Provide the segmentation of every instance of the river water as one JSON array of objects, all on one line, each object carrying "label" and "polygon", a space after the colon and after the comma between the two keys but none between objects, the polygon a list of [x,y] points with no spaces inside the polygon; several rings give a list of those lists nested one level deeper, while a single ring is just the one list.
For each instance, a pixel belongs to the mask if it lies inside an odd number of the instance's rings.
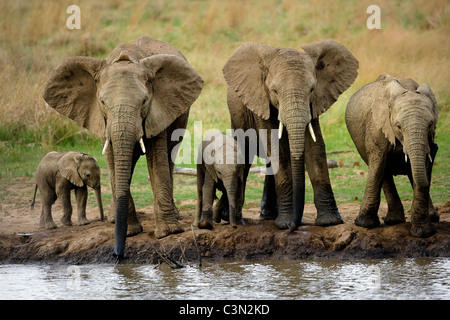
[{"label": "river water", "polygon": [[85,300],[102,299],[189,299],[202,300],[217,299],[221,300],[230,299],[269,299],[426,299],[450,299],[450,258],[410,258],[355,261],[334,261],[330,260],[314,261],[282,261],[205,263],[201,268],[195,266],[178,269],[172,269],[165,265],[92,265],[0,265],[0,299],[81,299]]}]

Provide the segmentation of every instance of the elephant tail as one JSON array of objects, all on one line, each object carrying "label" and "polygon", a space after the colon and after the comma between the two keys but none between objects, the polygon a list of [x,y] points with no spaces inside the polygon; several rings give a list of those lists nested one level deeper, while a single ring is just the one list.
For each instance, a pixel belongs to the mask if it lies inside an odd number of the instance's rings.
[{"label": "elephant tail", "polygon": [[32,210],[33,209],[34,209],[36,195],[38,187],[37,183],[35,186],[35,187],[33,199],[30,206]]}]

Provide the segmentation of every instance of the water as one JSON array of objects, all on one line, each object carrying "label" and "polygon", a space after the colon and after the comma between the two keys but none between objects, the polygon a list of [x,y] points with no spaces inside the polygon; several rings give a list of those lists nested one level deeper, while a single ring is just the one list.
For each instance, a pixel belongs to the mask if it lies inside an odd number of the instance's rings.
[{"label": "water", "polygon": [[230,299],[411,299],[450,299],[450,258],[417,258],[413,259],[392,259],[357,261],[278,261],[205,263],[202,268],[192,267],[172,269],[165,265],[157,267],[153,265],[83,265],[79,266],[61,265],[0,265],[0,299],[155,299],[189,299],[202,300],[217,299],[221,300]]}]

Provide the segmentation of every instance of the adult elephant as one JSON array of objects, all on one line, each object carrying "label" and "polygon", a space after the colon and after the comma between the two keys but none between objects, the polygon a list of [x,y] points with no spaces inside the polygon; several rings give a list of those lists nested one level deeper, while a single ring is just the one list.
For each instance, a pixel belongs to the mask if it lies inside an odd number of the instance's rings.
[{"label": "adult elephant", "polygon": [[[279,168],[274,176],[266,175],[261,214],[261,219],[275,219],[275,225],[280,229],[289,228],[293,231],[301,224],[304,206],[305,188],[305,163],[314,189],[314,200],[317,210],[317,217],[315,221],[316,225],[335,225],[343,222],[336,205],[330,182],[326,160],[325,146],[321,133],[319,118],[355,80],[359,63],[351,53],[342,45],[334,41],[329,40],[302,46],[303,51],[276,47],[259,43],[243,43],[231,56],[223,67],[224,76],[228,85],[227,99],[233,129],[256,129],[258,137],[262,129],[267,129],[268,136],[272,136],[272,130],[280,129],[279,154]],[[266,153],[270,156],[271,150],[271,141],[263,141]],[[247,173],[252,159],[247,159]],[[258,155],[262,157],[262,150],[258,150]],[[305,134],[308,126],[310,133]],[[284,129],[288,133],[281,134]]]},{"label": "adult elephant", "polygon": [[380,202],[380,193],[382,187],[388,204],[388,211],[384,220],[385,224],[394,224],[405,222],[404,210],[393,180],[393,175],[407,175],[414,190],[414,195],[411,212],[411,235],[418,237],[427,237],[435,234],[435,227],[430,221],[438,222],[439,216],[432,203],[429,192],[431,180],[432,163],[438,148],[434,141],[436,126],[438,119],[438,108],[434,94],[427,84],[419,84],[411,79],[396,78],[387,74],[381,74],[376,81],[366,84],[353,94],[348,103],[346,110],[346,123],[350,134],[362,158],[368,164],[369,169],[365,192],[358,216],[355,220],[356,225],[366,227],[377,227],[380,223],[377,213]]},{"label": "adult elephant", "polygon": [[184,231],[177,219],[177,214],[173,199],[173,163],[170,156],[173,148],[180,142],[171,140],[171,134],[176,129],[186,127],[190,107],[201,92],[203,81],[179,51],[169,44],[141,35],[134,43],[118,45],[106,59],[98,59],[90,57],[73,57],[66,60],[56,68],[47,83],[44,93],[44,99],[52,108],[74,120],[103,140],[109,172],[115,208],[115,238],[114,253],[118,258],[123,257],[127,232],[131,235],[141,232],[142,228],[137,218],[134,203],[130,193],[131,178],[136,163],[141,154],[146,154],[148,168],[154,195],[155,227],[155,236],[158,238]]}]

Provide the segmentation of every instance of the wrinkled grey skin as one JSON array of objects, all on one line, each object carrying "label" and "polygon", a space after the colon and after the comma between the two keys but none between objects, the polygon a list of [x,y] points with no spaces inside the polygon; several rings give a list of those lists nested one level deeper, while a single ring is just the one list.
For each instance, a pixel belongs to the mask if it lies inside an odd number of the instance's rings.
[{"label": "wrinkled grey skin", "polygon": [[430,187],[432,163],[437,151],[437,146],[434,142],[435,132],[438,116],[437,104],[433,93],[427,84],[418,85],[414,80],[395,78],[387,74],[381,74],[376,81],[366,84],[351,97],[346,108],[346,124],[352,138],[361,156],[369,167],[368,177],[365,191],[359,214],[355,221],[356,225],[367,227],[377,227],[380,223],[377,214],[380,202],[380,192],[382,187],[388,204],[388,212],[384,220],[385,224],[395,224],[405,222],[404,210],[393,180],[393,176],[400,174],[408,176],[414,191],[414,196],[411,213],[411,225],[410,234],[416,237],[427,237],[435,234],[435,226],[429,221],[439,221],[439,216],[432,204],[429,192]]},{"label": "wrinkled grey skin", "polygon": [[[229,221],[232,226],[236,227],[239,221],[242,221],[242,207],[244,200],[244,188],[243,184],[245,164],[239,164],[240,157],[243,157],[238,148],[237,142],[230,136],[218,132],[205,138],[199,148],[199,160],[197,163],[197,188],[198,196],[196,214],[194,225],[202,229],[213,229],[213,218],[215,222],[220,222],[221,218],[220,213],[225,210],[229,210]],[[215,208],[213,217],[213,204],[216,194],[216,189],[220,190],[223,194],[218,208]],[[221,207],[228,204],[228,208]]]},{"label": "wrinkled grey skin", "polygon": [[176,141],[171,141],[173,130],[186,128],[190,107],[201,91],[204,82],[178,50],[166,43],[143,36],[132,43],[118,45],[106,59],[99,59],[88,57],[73,57],[66,60],[56,68],[47,83],[44,93],[44,99],[52,108],[72,119],[102,139],[110,176],[114,207],[115,232],[114,254],[120,258],[124,256],[126,236],[136,234],[142,231],[142,227],[137,218],[134,204],[130,191],[131,178],[136,163],[141,155],[145,153],[154,196],[155,226],[155,237],[161,238],[174,233],[183,232],[173,200],[173,170],[174,164],[171,158],[172,150],[180,143],[182,136]]},{"label": "wrinkled grey skin", "polygon": [[36,185],[31,207],[34,208],[36,194],[38,187],[40,192],[42,201],[42,212],[40,218],[40,228],[52,229],[57,227],[52,218],[51,208],[58,197],[61,201],[64,212],[61,222],[63,225],[70,226],[72,225],[71,217],[72,213],[72,207],[70,197],[71,190],[75,190],[75,194],[77,203],[78,221],[78,225],[83,225],[91,223],[86,217],[86,206],[88,194],[87,190],[87,186],[93,188],[96,196],[100,214],[100,219],[102,222],[104,217],[101,196],[100,173],[100,169],[95,159],[85,154],[78,152],[69,152],[65,153],[57,152],[50,152],[42,159],[37,168],[36,173]]},{"label": "wrinkled grey skin", "polygon": [[[258,43],[243,43],[231,56],[223,67],[224,76],[228,85],[228,104],[233,129],[256,129],[258,134],[260,129],[266,129],[268,138],[273,135],[272,130],[279,130],[281,120],[284,128],[279,145],[279,168],[275,175],[266,175],[262,204],[261,219],[275,219],[275,224],[278,228],[295,230],[302,222],[305,192],[305,164],[314,189],[314,200],[317,210],[316,225],[332,225],[342,223],[331,187],[326,160],[325,146],[321,133],[318,117],[328,109],[353,82],[357,76],[358,62],[345,47],[333,41],[322,41],[301,47],[305,52],[292,49],[274,47]],[[245,177],[245,182],[254,155],[245,150],[248,155]],[[269,157],[273,151],[270,141],[261,140]],[[312,135],[306,130],[310,122],[317,140],[313,142]],[[263,157],[260,149],[256,155]]]}]

